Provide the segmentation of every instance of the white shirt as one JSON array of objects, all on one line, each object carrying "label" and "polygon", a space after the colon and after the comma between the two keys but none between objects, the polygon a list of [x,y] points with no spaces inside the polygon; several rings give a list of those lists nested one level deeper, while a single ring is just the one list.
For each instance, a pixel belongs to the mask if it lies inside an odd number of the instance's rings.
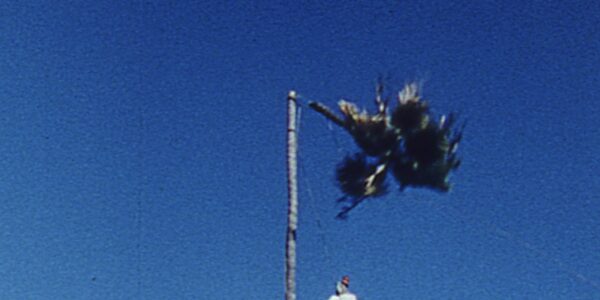
[{"label": "white shirt", "polygon": [[338,296],[339,295],[334,295],[329,298],[329,300],[358,300],[358,298],[354,294],[347,292],[349,293],[345,293]]}]

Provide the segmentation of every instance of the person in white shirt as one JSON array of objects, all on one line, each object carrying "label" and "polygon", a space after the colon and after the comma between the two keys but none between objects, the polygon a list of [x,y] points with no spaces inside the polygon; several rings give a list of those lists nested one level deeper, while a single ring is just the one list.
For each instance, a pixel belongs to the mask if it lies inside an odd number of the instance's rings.
[{"label": "person in white shirt", "polygon": [[333,295],[328,299],[331,300],[358,300],[357,296],[350,292],[349,289],[349,276],[345,275],[340,282],[337,282],[335,295]]}]

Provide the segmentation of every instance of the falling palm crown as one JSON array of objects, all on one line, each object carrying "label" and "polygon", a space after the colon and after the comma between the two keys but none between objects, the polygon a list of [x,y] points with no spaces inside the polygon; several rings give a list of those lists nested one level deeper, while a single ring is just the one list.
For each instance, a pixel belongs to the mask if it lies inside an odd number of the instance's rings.
[{"label": "falling palm crown", "polygon": [[378,110],[375,114],[370,114],[366,111],[360,111],[355,104],[341,99],[338,104],[344,118],[339,117],[323,104],[312,101],[309,106],[349,132],[362,151],[345,157],[337,168],[336,177],[340,188],[345,195],[337,201],[351,203],[338,214],[338,218],[345,218],[350,210],[367,198],[381,196],[387,193],[386,176],[389,169],[392,173],[402,190],[408,186],[428,188],[443,192],[449,191],[450,185],[448,178],[450,172],[459,166],[460,161],[456,156],[456,150],[461,139],[463,126],[456,131],[452,128],[456,120],[455,115],[442,116],[438,123],[431,120],[428,104],[420,98],[417,83],[407,84],[398,95],[398,103],[390,116],[386,102],[381,99],[382,85],[378,85],[375,102]]}]

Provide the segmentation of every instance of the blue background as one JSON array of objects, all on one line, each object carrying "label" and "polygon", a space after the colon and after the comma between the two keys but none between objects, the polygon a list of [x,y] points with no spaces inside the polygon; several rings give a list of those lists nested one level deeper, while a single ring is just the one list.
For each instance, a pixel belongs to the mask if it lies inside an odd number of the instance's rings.
[{"label": "blue background", "polygon": [[[600,4],[595,1],[502,1],[431,1],[364,1],[352,3],[249,1],[237,3],[178,1],[5,1],[0,4],[0,274],[0,299],[283,299],[284,246],[287,208],[285,171],[286,95],[293,88],[301,95],[299,167],[300,208],[297,285],[299,299],[327,299],[342,274],[351,275],[351,289],[363,299],[600,299],[600,180],[598,174],[600,94]],[[464,164],[451,178],[455,188],[448,194],[411,189],[366,202],[353,210],[347,222],[334,220],[339,195],[333,171],[343,155],[357,150],[348,135],[305,106],[307,100],[317,100],[333,107],[341,97],[372,109],[376,77],[387,73],[390,94],[412,80],[424,82],[424,95],[437,115],[457,110],[468,123],[459,152]]]}]

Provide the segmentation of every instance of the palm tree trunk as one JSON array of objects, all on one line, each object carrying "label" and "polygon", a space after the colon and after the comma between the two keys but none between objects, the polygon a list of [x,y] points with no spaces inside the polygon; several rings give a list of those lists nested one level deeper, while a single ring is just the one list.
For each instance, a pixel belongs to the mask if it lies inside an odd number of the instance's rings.
[{"label": "palm tree trunk", "polygon": [[297,144],[296,121],[296,95],[295,91],[290,91],[287,98],[288,106],[288,114],[287,118],[288,122],[287,133],[287,149],[288,193],[288,218],[286,242],[286,248],[285,283],[286,281],[285,296],[286,300],[296,300],[295,276],[296,262],[296,233],[298,217],[297,214],[298,203],[297,194]]}]

